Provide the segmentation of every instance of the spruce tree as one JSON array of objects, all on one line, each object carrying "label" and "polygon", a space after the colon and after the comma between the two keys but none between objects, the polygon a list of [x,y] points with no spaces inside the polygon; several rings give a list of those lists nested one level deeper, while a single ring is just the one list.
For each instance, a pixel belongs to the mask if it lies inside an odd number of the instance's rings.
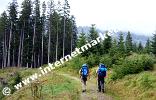
[{"label": "spruce tree", "polygon": [[119,38],[118,46],[119,50],[119,52],[122,56],[125,52],[125,47],[124,42],[123,33],[120,33]]},{"label": "spruce tree", "polygon": [[32,65],[30,65],[36,67],[41,66],[41,58],[42,50],[41,52],[42,48],[42,40],[41,42],[42,38],[42,27],[41,23],[40,8],[40,4],[39,0],[35,0],[34,5],[35,3],[33,14],[33,44],[32,55],[31,59],[32,57]]},{"label": "spruce tree", "polygon": [[77,36],[78,32],[77,27],[75,19],[75,18],[72,14],[71,19],[71,24],[72,22],[71,29],[71,53],[76,47]]},{"label": "spruce tree", "polygon": [[130,53],[132,50],[132,38],[130,32],[128,30],[128,32],[125,43],[126,49],[126,53]]},{"label": "spruce tree", "polygon": [[152,47],[152,53],[156,55],[156,34],[154,34],[152,39],[152,43],[151,41],[152,45],[151,44]]},{"label": "spruce tree", "polygon": [[[41,52],[42,50],[41,57],[41,65],[46,64],[45,62],[46,58],[45,55],[46,57],[45,52],[46,51],[47,51],[46,46],[45,42],[46,44],[45,38],[46,34],[45,36],[46,30],[46,5],[45,0],[42,5],[42,11],[41,22],[42,36],[42,48]],[[45,51],[45,49],[46,49],[46,50]]]},{"label": "spruce tree", "polygon": [[133,44],[133,52],[138,52],[137,43],[135,41]]},{"label": "spruce tree", "polygon": [[108,35],[106,31],[106,37],[104,41],[103,42],[103,49],[102,49],[104,54],[108,54],[112,45],[112,40],[111,36]]},{"label": "spruce tree", "polygon": [[17,56],[16,57],[17,53],[18,52],[14,52],[17,51],[17,44],[16,45],[14,44],[19,42],[18,41],[18,40],[16,36],[18,35],[17,32],[16,28],[17,24],[17,5],[18,7],[17,2],[16,0],[13,0],[11,4],[10,2],[9,11],[8,9],[9,13],[9,25],[10,23],[9,28],[9,36],[8,51],[8,56],[7,65],[8,67],[13,66],[15,66],[15,59]]},{"label": "spruce tree", "polygon": [[145,46],[145,51],[146,53],[150,53],[151,51],[151,43],[149,39],[148,37],[148,39]]},{"label": "spruce tree", "polygon": [[[89,42],[96,39],[98,36],[98,32],[97,32],[95,24],[92,24],[90,28],[87,40]],[[97,54],[95,55],[100,54],[101,48],[101,44],[97,44],[96,46],[92,47],[93,48],[89,50],[89,53],[92,54]]]},{"label": "spruce tree", "polygon": [[5,11],[1,14],[0,21],[0,43],[1,47],[0,45],[1,49],[0,47],[1,56],[0,67],[2,64],[2,68],[6,67],[7,65],[7,55],[8,45],[7,47],[8,41],[7,42],[8,38],[9,26],[8,22],[9,23],[8,17]]},{"label": "spruce tree", "polygon": [[142,53],[144,48],[143,47],[142,43],[140,42],[139,41],[138,48],[138,52],[141,53]]},{"label": "spruce tree", "polygon": [[[86,35],[83,30],[82,28],[82,31],[79,36],[77,40],[77,47],[79,48],[87,43],[87,39]],[[80,54],[83,56],[88,56],[90,54],[87,52]]]},{"label": "spruce tree", "polygon": [[79,47],[79,48],[87,43],[85,42],[87,41],[86,36],[83,30],[82,31],[79,36],[77,42],[77,47]]},{"label": "spruce tree", "polygon": [[109,54],[110,52],[110,56],[113,56],[117,54],[118,52],[117,40],[115,38],[112,42],[112,44]]},{"label": "spruce tree", "polygon": [[89,41],[96,39],[98,36],[98,32],[96,30],[95,24],[92,24],[89,31],[88,40]]},{"label": "spruce tree", "polygon": [[52,46],[51,40],[52,42],[51,38],[53,26],[55,24],[51,23],[53,22],[53,16],[55,4],[54,6],[54,0],[50,0],[48,7],[48,16],[47,14],[48,22],[48,53],[47,53],[48,55],[48,59],[47,63],[50,63],[52,60],[51,52],[52,48],[51,50]]},{"label": "spruce tree", "polygon": [[57,4],[57,9],[55,14],[56,18],[55,17],[56,23],[56,37],[55,35],[56,39],[55,52],[55,61],[59,60],[58,59],[59,51],[59,36],[60,34],[58,33],[62,32],[60,30],[60,26],[59,28],[61,21],[60,22],[61,16],[60,18],[61,13],[60,12],[62,11],[61,7],[61,3],[59,0]]},{"label": "spruce tree", "polygon": [[67,29],[66,25],[68,21],[68,19],[70,15],[70,6],[68,2],[68,0],[64,0],[63,11],[63,19],[62,17],[63,21],[63,51],[62,49],[63,53],[63,58],[65,55],[65,49],[66,51],[65,42],[67,41],[65,41],[67,36],[66,35],[66,30],[67,32],[66,27]]},{"label": "spruce tree", "polygon": [[32,53],[30,51],[32,43],[32,26],[31,22],[32,22],[31,18],[32,10],[32,4],[31,0],[24,0],[22,4],[22,8],[21,6],[22,9],[20,19],[20,25],[21,33],[20,42],[21,42],[19,46],[19,55],[18,55],[19,57],[18,66],[28,66],[26,67],[30,66],[31,62],[31,55]]}]

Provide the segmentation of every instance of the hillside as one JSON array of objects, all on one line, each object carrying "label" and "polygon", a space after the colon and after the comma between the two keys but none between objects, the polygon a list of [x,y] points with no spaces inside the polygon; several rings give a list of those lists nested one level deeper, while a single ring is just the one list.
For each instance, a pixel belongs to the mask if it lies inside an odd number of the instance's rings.
[{"label": "hillside", "polygon": [[[57,74],[53,72],[54,73],[49,73],[49,74],[35,81],[31,84],[28,86],[26,86],[9,96],[5,96],[3,99],[1,98],[2,100],[29,100],[49,100],[79,100],[80,96],[80,84],[76,81],[64,76]],[[14,71],[19,72],[21,77],[24,79],[25,78],[34,73],[38,69],[31,70],[33,69],[23,69],[19,70],[15,68],[14,67]],[[3,73],[4,77],[10,74],[9,71],[10,70],[12,70],[12,68],[8,68],[10,69],[3,70]],[[12,81],[9,81],[9,85],[11,82]],[[11,79],[6,79],[9,80]],[[5,76],[4,74],[5,72]],[[1,95],[2,96],[2,93]]]},{"label": "hillside", "polygon": [[[110,78],[112,71],[110,70],[108,71],[108,75],[106,81],[106,93],[104,94],[99,94],[97,91],[96,80],[95,71],[98,67],[93,67],[91,70],[91,77],[88,82],[87,88],[87,92],[85,93],[81,93],[81,84],[78,76],[78,72],[72,69],[69,66],[55,70],[53,73],[50,73],[37,81],[40,83],[36,83],[40,89],[42,87],[41,91],[37,91],[39,92],[37,93],[41,93],[41,96],[38,94],[38,98],[43,98],[43,100],[93,100],[126,100],[155,100],[156,98],[156,65],[154,71],[149,71],[143,72],[138,74],[128,75],[121,79],[115,81],[111,81]],[[9,99],[16,100],[23,100],[34,99],[32,91],[33,87],[34,88],[31,84],[30,86],[22,88],[22,89],[17,91],[13,94],[4,98],[3,100],[11,100]],[[28,69],[21,69],[20,71],[20,75],[24,77],[29,74],[34,72],[34,70]],[[7,71],[13,69],[11,68],[4,70],[4,73],[9,74]],[[18,69],[14,69],[14,71],[19,71]],[[37,96],[35,100],[39,100],[37,98]]]}]

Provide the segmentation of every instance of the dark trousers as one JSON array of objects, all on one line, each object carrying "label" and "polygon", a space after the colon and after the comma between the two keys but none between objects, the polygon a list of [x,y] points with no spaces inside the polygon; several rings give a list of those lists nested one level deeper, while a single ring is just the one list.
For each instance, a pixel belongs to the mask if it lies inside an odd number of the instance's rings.
[{"label": "dark trousers", "polygon": [[82,76],[81,79],[82,85],[82,89],[86,91],[86,86],[87,76]]},{"label": "dark trousers", "polygon": [[99,77],[98,75],[98,91],[101,92],[101,89],[104,93],[104,77]]}]

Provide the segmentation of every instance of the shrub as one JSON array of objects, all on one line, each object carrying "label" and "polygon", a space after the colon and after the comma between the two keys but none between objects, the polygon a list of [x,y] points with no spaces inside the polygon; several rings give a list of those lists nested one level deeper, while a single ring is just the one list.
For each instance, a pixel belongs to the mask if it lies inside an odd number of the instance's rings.
[{"label": "shrub", "polygon": [[5,97],[4,96],[2,92],[3,88],[0,84],[0,92],[1,90],[0,95],[0,100],[1,100]]},{"label": "shrub", "polygon": [[86,60],[85,62],[84,58],[78,56],[78,57],[75,58],[70,61],[71,62],[66,63],[66,66],[71,68],[75,70],[79,70],[81,68],[82,64],[86,63]]},{"label": "shrub", "polygon": [[95,55],[91,54],[90,56],[84,58],[87,60],[86,62],[90,67],[91,68],[99,64],[101,62],[99,61],[100,59],[99,55]]},{"label": "shrub", "polygon": [[107,67],[111,67],[112,65],[112,59],[109,55],[105,55],[101,57],[100,62],[100,63],[104,63]]},{"label": "shrub", "polygon": [[153,69],[154,59],[154,58],[146,54],[138,55],[134,54],[136,55],[132,55],[127,57],[123,60],[122,59],[119,63],[119,65],[115,65],[113,66],[113,70],[114,74],[113,72],[111,79],[115,80],[119,78],[121,78],[126,75],[129,74],[133,74],[138,73],[145,70],[151,70]]},{"label": "shrub", "polygon": [[20,76],[19,72],[16,72],[14,77],[11,78],[10,81],[9,85],[12,91],[13,94],[15,91],[14,85],[15,85],[22,81],[22,77]]},{"label": "shrub", "polygon": [[94,67],[94,66],[99,64],[100,63],[100,59],[99,61],[100,57],[99,56],[91,54],[90,56],[86,57],[82,57],[80,56],[76,57],[69,62],[65,63],[64,66],[65,67],[69,67],[75,70],[78,70],[83,66],[81,65],[86,63],[89,67],[90,68]]}]

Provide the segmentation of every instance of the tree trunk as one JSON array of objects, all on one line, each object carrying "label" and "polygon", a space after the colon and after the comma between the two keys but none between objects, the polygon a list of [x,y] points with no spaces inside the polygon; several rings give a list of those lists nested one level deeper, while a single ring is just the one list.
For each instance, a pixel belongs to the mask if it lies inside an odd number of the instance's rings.
[{"label": "tree trunk", "polygon": [[[24,38],[24,28],[22,33],[23,35],[22,34],[22,38],[21,51],[21,56],[20,65],[22,68],[23,62],[23,50]],[[25,28],[25,25],[24,26]]]},{"label": "tree trunk", "polygon": [[72,54],[73,46],[73,23],[71,26],[71,52]]},{"label": "tree trunk", "polygon": [[[29,68],[29,63],[27,62],[26,66],[27,64],[27,68]],[[27,58],[28,60],[28,55]]]},{"label": "tree trunk", "polygon": [[36,62],[35,57],[35,52],[34,47],[35,43],[36,31],[36,18],[35,21],[34,28],[33,32],[34,30],[33,39],[33,43],[32,56],[32,63],[31,67],[36,67],[36,65],[35,60]]},{"label": "tree trunk", "polygon": [[11,64],[15,67],[16,66],[15,63],[15,34],[13,34],[13,46],[14,44],[13,53],[13,64]]},{"label": "tree trunk", "polygon": [[65,14],[64,16],[64,25],[63,38],[63,59],[65,55],[64,53],[65,51],[65,43],[64,45],[65,39]]},{"label": "tree trunk", "polygon": [[38,53],[38,65],[37,63],[38,66],[37,67],[41,66],[40,65],[40,53]]},{"label": "tree trunk", "polygon": [[32,66],[36,68],[36,52],[34,52],[33,58],[34,66]]},{"label": "tree trunk", "polygon": [[24,35],[22,35],[22,39],[21,52],[21,58],[20,65],[22,68],[23,64],[23,47],[24,41],[25,35],[24,37],[25,33],[25,20],[24,22],[24,26],[22,34]]},{"label": "tree trunk", "polygon": [[6,29],[4,33],[4,38],[3,51],[3,66],[5,69],[6,65],[6,61],[7,49],[6,44],[7,46],[6,41]]},{"label": "tree trunk", "polygon": [[7,66],[10,67],[10,52],[11,46],[12,34],[12,20],[11,22],[11,26],[10,33],[9,37],[10,35],[9,39],[9,43],[8,54],[8,59]]},{"label": "tree trunk", "polygon": [[51,46],[50,48],[51,44],[51,23],[50,21],[49,29],[49,33],[48,46],[48,64],[50,61],[50,50]]},{"label": "tree trunk", "polygon": [[43,50],[44,46],[43,48],[44,44],[43,38],[44,34],[44,30],[42,33],[42,52],[41,56],[42,54],[41,61],[41,65],[43,65]]},{"label": "tree trunk", "polygon": [[55,59],[57,62],[58,58],[58,21],[57,23],[57,34],[56,47],[56,57]]},{"label": "tree trunk", "polygon": [[20,67],[20,62],[21,64],[20,60],[21,62],[21,48],[23,35],[23,30],[21,29],[20,44],[19,45],[18,58],[18,67]]},{"label": "tree trunk", "polygon": [[13,67],[15,67],[15,52],[13,47],[13,65],[12,63]]}]

